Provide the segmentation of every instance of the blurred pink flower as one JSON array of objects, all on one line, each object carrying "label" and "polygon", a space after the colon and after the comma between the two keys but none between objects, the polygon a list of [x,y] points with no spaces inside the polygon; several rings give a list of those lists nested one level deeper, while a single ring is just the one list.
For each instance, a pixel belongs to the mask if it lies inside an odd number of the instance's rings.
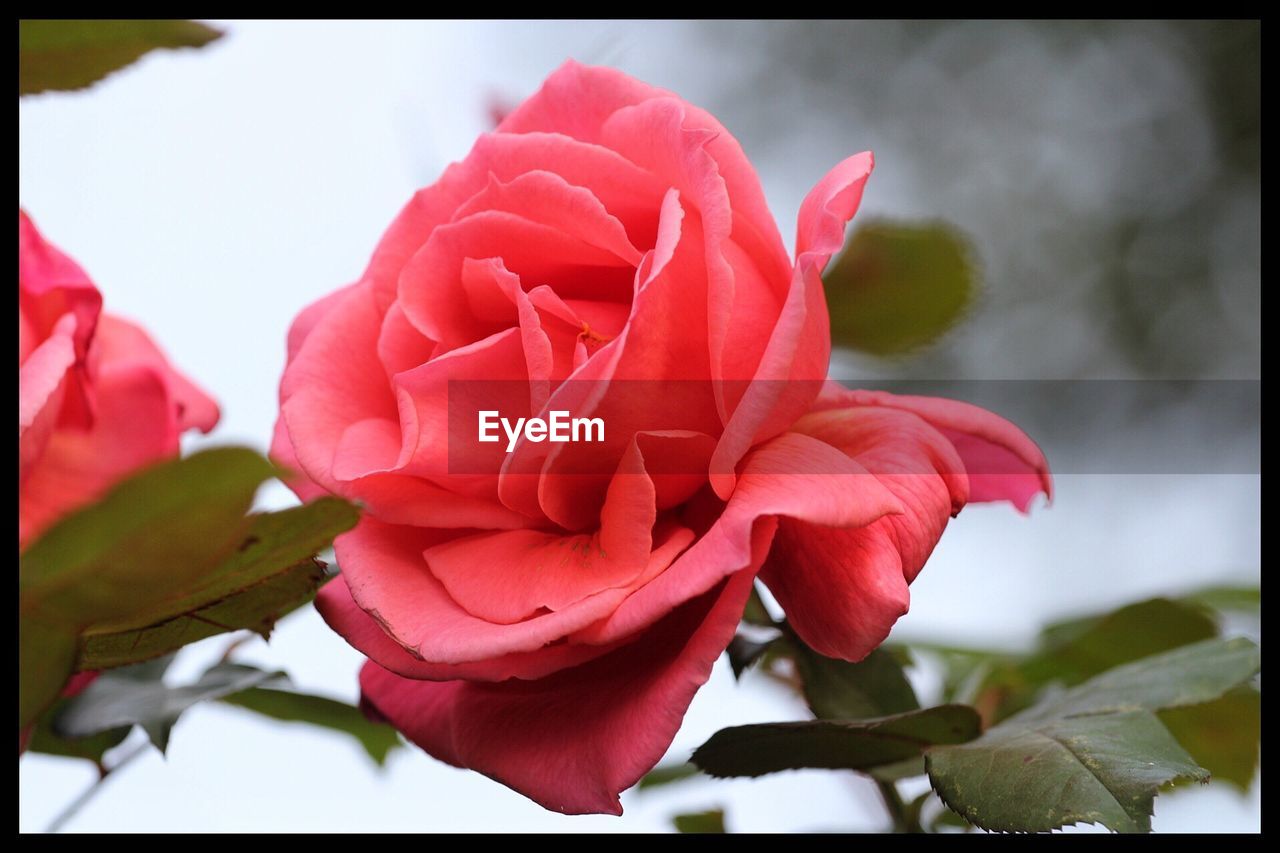
[{"label": "blurred pink flower", "polygon": [[43,239],[27,215],[19,210],[19,546],[24,546],[64,514],[92,500],[138,467],[178,454],[180,433],[192,427],[208,432],[220,415],[215,403],[173,368],[145,332],[132,323],[101,312],[102,295],[76,263]]}]

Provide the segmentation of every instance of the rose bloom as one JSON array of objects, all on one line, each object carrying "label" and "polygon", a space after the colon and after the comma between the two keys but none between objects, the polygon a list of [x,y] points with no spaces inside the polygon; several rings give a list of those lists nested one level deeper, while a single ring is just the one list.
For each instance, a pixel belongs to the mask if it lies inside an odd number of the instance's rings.
[{"label": "rose bloom", "polygon": [[140,467],[178,454],[180,434],[189,428],[210,431],[220,416],[215,403],[172,367],[147,334],[132,323],[101,312],[102,296],[78,264],[43,239],[27,215],[19,210],[19,547],[24,547],[61,516],[97,498],[111,486]]},{"label": "rose bloom", "polygon": [[[273,454],[306,477],[293,484],[304,499],[328,491],[363,503],[365,518],[335,544],[342,577],[323,588],[317,603],[326,621],[369,658],[359,677],[365,705],[441,761],[482,772],[557,812],[621,814],[619,794],[654,766],[669,746],[692,698],[733,636],[756,577],[769,586],[798,635],[822,654],[857,661],[881,643],[908,605],[908,589],[950,519],[970,500],[1009,500],[1022,509],[1050,484],[1044,457],[1018,429],[992,413],[955,401],[850,391],[824,383],[830,355],[829,323],[820,274],[841,243],[873,165],[870,153],[842,161],[812,189],[800,209],[794,260],[787,255],[753,169],[734,138],[709,113],[618,72],[568,63],[399,212],[359,281],[305,308],[290,330]],[[593,444],[476,444],[474,417],[453,429],[449,390],[480,388],[485,380],[511,380],[524,389],[501,414],[527,416],[557,409],[604,417],[607,441]]]}]

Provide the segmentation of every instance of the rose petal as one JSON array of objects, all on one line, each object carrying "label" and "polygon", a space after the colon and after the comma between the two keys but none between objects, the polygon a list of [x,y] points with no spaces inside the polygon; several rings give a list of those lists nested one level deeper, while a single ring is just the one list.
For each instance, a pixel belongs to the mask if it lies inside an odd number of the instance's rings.
[{"label": "rose petal", "polygon": [[672,566],[631,595],[606,619],[575,636],[581,642],[612,642],[647,627],[675,606],[709,589],[722,578],[750,565],[753,537],[762,526],[761,520],[779,516],[808,521],[821,526],[862,526],[903,509],[897,498],[855,461],[842,452],[815,438],[790,432],[764,445],[748,458],[733,495],[710,526]]},{"label": "rose petal", "polygon": [[[674,97],[661,97],[618,110],[602,125],[602,142],[662,179],[679,193],[687,214],[682,241],[700,237],[700,259],[695,263],[686,262],[702,272],[695,293],[705,293],[706,304],[698,317],[684,317],[686,330],[693,330],[693,337],[703,343],[701,332],[705,331],[712,379],[722,379],[720,370],[736,288],[734,271],[725,258],[725,246],[732,230],[733,215],[727,187],[707,146],[715,136],[715,130],[687,127],[685,103]],[[753,336],[741,336],[747,347]]]},{"label": "rose petal", "polygon": [[[317,496],[321,489],[364,502],[372,512],[389,521],[447,527],[486,527],[508,529],[524,526],[526,520],[492,500],[453,495],[442,486],[397,473],[401,458],[392,467],[387,424],[406,422],[413,431],[401,447],[401,455],[416,446],[416,411],[398,409],[391,387],[376,357],[379,323],[368,284],[346,289],[324,312],[315,311],[309,319],[311,328],[299,335],[299,348],[282,381],[282,414],[273,440],[272,455],[282,464],[300,471],[316,485],[312,488],[291,478],[290,484],[305,500]],[[355,424],[370,420],[383,423],[376,431],[364,425],[347,434]]]},{"label": "rose petal", "polygon": [[[659,243],[641,264],[631,319],[618,338],[604,344],[552,396],[546,408],[571,412],[574,417],[600,417],[606,425],[604,442],[553,445],[522,442],[504,465],[500,492],[504,504],[528,512],[537,510],[567,529],[581,531],[597,521],[608,477],[637,432],[672,429],[711,433],[718,431],[719,418],[709,382],[705,344],[699,334],[685,331],[705,326],[706,307],[700,278],[702,247],[696,217],[684,222],[679,196],[673,190],[665,199]],[[655,389],[661,389],[663,406],[652,406]]]},{"label": "rose petal", "polygon": [[615,646],[560,643],[546,646],[530,652],[518,652],[461,664],[443,664],[424,661],[396,642],[378,622],[355,603],[344,579],[340,576],[322,587],[316,599],[316,608],[331,628],[344,637],[351,645],[381,666],[406,678],[437,681],[464,679],[480,681],[503,681],[510,678],[535,679],[608,653]]},{"label": "rose petal", "polygon": [[332,473],[334,451],[346,429],[356,421],[372,417],[395,419],[399,416],[395,399],[376,354],[380,322],[368,285],[348,289],[316,320],[284,374],[281,384],[281,412],[293,449],[293,456],[303,472],[324,489],[343,493]]},{"label": "rose petal", "polygon": [[76,361],[74,335],[76,324],[75,316],[67,313],[55,326],[50,336],[37,346],[19,367],[19,478],[20,484],[44,450],[57,424],[69,373]]},{"label": "rose petal", "polygon": [[884,392],[845,389],[833,382],[828,384],[815,408],[855,405],[891,407],[913,412],[935,426],[952,441],[964,462],[969,476],[970,500],[980,502],[1006,500],[1025,513],[1035,495],[1042,492],[1051,500],[1053,493],[1052,479],[1044,453],[1022,430],[1002,417],[972,404],[941,398],[891,394]]},{"label": "rose petal", "polygon": [[437,228],[407,264],[400,277],[399,302],[410,322],[429,338],[439,342],[441,353],[464,346],[498,330],[473,316],[460,276],[465,259],[502,258],[505,268],[532,285],[550,283],[562,297],[579,296],[627,302],[632,296],[634,272],[632,266],[610,252],[590,244],[582,237],[505,211],[487,210]]},{"label": "rose petal", "polygon": [[488,185],[458,208],[451,221],[457,222],[473,214],[488,211],[504,211],[577,237],[587,244],[612,253],[631,267],[638,264],[641,254],[631,243],[623,226],[593,193],[582,187],[575,186],[553,172],[539,169],[526,172],[505,182],[491,174]]},{"label": "rose petal", "polygon": [[[561,611],[551,612],[509,625],[493,623],[471,615],[449,596],[443,585],[430,574],[422,554],[429,548],[457,535],[453,532],[387,525],[367,515],[355,529],[337,538],[335,551],[354,600],[389,632],[396,642],[424,661],[449,664],[469,663],[519,652],[534,652],[608,616],[629,593],[628,589],[608,589]],[[668,526],[655,535],[656,546],[641,580],[660,572],[688,545],[692,534],[680,527]]]},{"label": "rose petal", "polygon": [[866,479],[887,488],[899,500],[904,512],[884,516],[860,528],[836,529],[784,518],[761,576],[786,612],[788,622],[808,645],[824,655],[857,661],[884,641],[897,618],[906,613],[909,603],[908,584],[923,566],[951,516],[965,504],[968,486],[963,464],[948,440],[923,420],[907,412],[861,406],[813,413],[795,423],[794,429],[841,449],[870,472]]},{"label": "rose petal", "polygon": [[438,349],[438,343],[424,335],[410,322],[399,304],[392,304],[383,319],[377,345],[377,355],[385,369],[386,375],[389,381],[397,374],[420,366],[432,358]]},{"label": "rose petal", "polygon": [[284,473],[281,478],[290,489],[305,503],[330,493],[306,475],[296,457],[291,439],[288,432],[282,411],[274,425],[272,439],[268,455],[274,463],[283,469]]},{"label": "rose petal", "polygon": [[293,321],[287,334],[287,363],[291,363],[297,355],[306,339],[319,321],[344,300],[350,291],[358,287],[358,284],[352,284],[326,295],[306,306]]},{"label": "rose petal", "polygon": [[477,170],[482,169],[505,182],[534,170],[546,170],[554,173],[572,185],[589,190],[612,216],[623,224],[632,245],[643,251],[653,247],[656,237],[657,215],[667,187],[655,177],[615,152],[601,146],[580,141],[562,133],[527,132],[485,134],[478,139],[469,158]]},{"label": "rose petal", "polygon": [[705,131],[706,147],[725,183],[732,205],[732,235],[761,265],[767,277],[786,277],[789,266],[778,230],[767,206],[756,173],[735,138],[709,113],[685,102],[668,91],[640,82],[612,68],[587,66],[570,59],[548,77],[541,89],[505,118],[496,137],[537,132],[551,132],[614,148],[606,124],[620,110],[654,99],[673,100],[681,106],[681,125],[691,131]]},{"label": "rose petal", "polygon": [[483,134],[464,161],[450,165],[436,183],[418,192],[400,212],[379,243],[363,277],[371,287],[375,302],[384,312],[396,299],[400,277],[409,260],[422,248],[436,228],[452,220],[458,207],[486,186],[492,176],[507,182],[535,169],[554,172],[569,183],[590,190],[610,214],[622,222],[633,245],[643,249],[653,245],[658,207],[666,187],[609,149],[571,138],[565,133],[524,132]]},{"label": "rose petal", "polygon": [[830,258],[842,246],[844,225],[855,214],[874,161],[868,152],[850,158],[835,167],[807,195],[801,207],[798,226],[796,263],[789,293],[753,380],[730,417],[712,462],[712,484],[723,499],[733,488],[735,466],[750,447],[781,431],[809,408],[819,392],[828,368],[830,349],[829,323],[820,274]]},{"label": "rose petal", "polygon": [[653,526],[656,519],[654,486],[646,474],[638,449],[634,445],[610,483],[598,532],[568,536],[530,530],[475,534],[430,547],[424,555],[432,573],[445,587],[453,599],[472,614],[492,622],[509,624],[530,618],[538,612],[563,610],[603,591],[629,586],[644,570],[650,559]]},{"label": "rose petal", "polygon": [[518,681],[488,684],[460,681],[441,683],[407,680],[369,662],[360,673],[364,698],[419,746],[448,763],[477,770],[535,800],[546,808],[569,814],[622,812],[618,795],[649,771],[667,750],[697,689],[708,679],[713,665],[733,635],[750,590],[753,572],[744,570],[702,596],[676,609],[644,636],[604,657],[532,682]]},{"label": "rose petal", "polygon": [[603,125],[617,110],[652,98],[666,96],[670,93],[644,83],[612,68],[587,66],[569,59],[548,76],[539,90],[510,113],[498,127],[498,133],[520,134],[540,131],[560,133],[582,141],[594,143],[599,141]]},{"label": "rose petal", "polygon": [[[396,375],[394,382],[400,404],[399,419],[404,431],[405,451],[399,466],[406,474],[425,477],[461,493],[497,496],[497,474],[507,457],[505,435],[492,443],[480,443],[477,438],[478,411],[497,411],[512,422],[530,416],[531,392],[520,330],[512,327],[479,341],[449,352],[421,366]],[[465,491],[467,483],[478,484],[479,491]]]},{"label": "rose petal", "polygon": [[99,292],[78,264],[43,238],[25,212],[19,209],[19,308],[32,328],[33,338],[37,341],[48,337],[60,318],[69,313],[76,317],[74,337],[77,358],[84,359],[101,309],[102,300]]},{"label": "rose petal", "polygon": [[94,383],[95,420],[89,429],[69,428],[54,430],[39,461],[19,487],[19,545],[30,541],[56,519],[96,498],[125,475],[142,466],[178,453],[178,431],[174,409],[168,398],[167,380],[149,364],[103,365]]},{"label": "rose petal", "polygon": [[174,367],[148,334],[140,327],[126,320],[104,313],[99,321],[90,358],[91,371],[105,364],[119,365],[134,364],[150,366],[164,381],[169,401],[175,406],[179,431],[197,429],[204,433],[210,432],[219,419],[219,410],[216,403]]}]

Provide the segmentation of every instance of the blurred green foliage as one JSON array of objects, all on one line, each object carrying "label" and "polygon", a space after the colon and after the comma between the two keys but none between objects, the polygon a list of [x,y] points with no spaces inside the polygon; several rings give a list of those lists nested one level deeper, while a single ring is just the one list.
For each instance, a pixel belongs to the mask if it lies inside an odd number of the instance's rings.
[{"label": "blurred green foliage", "polygon": [[19,95],[26,95],[49,91],[69,91],[87,87],[112,72],[129,65],[154,49],[199,48],[220,37],[221,32],[198,22],[186,20],[19,20]]}]

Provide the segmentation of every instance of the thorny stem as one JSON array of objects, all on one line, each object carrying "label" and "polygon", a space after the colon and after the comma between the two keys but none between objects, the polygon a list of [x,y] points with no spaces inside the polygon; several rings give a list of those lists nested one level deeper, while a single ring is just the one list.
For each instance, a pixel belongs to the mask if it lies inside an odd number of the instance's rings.
[{"label": "thorny stem", "polygon": [[59,832],[65,824],[79,812],[99,791],[109,777],[123,768],[140,756],[150,747],[149,741],[144,740],[128,753],[110,767],[100,766],[99,777],[74,800],[69,804],[50,822],[45,831],[49,833]]}]

